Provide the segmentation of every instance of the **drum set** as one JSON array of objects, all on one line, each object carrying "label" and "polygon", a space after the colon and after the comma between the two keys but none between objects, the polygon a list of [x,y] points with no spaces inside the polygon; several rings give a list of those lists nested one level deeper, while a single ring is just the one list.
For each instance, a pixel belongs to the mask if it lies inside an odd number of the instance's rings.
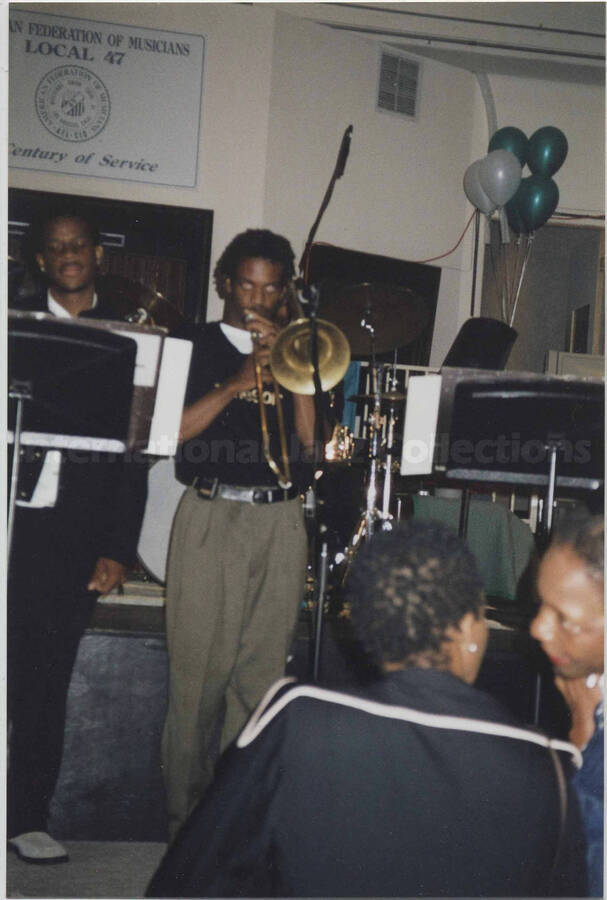
[{"label": "drum set", "polygon": [[[399,515],[394,505],[394,485],[397,468],[397,426],[402,424],[406,402],[406,390],[398,384],[397,352],[418,338],[428,323],[428,309],[422,298],[408,288],[362,282],[332,293],[323,307],[323,315],[339,327],[346,336],[352,353],[365,361],[367,373],[364,393],[355,393],[344,398],[356,408],[357,432],[364,435],[362,452],[357,452],[360,441],[348,427],[338,423],[326,448],[323,479],[344,481],[344,474],[336,474],[337,467],[349,467],[360,490],[353,493],[358,502],[356,517],[352,523],[352,506],[344,524],[336,513],[341,507],[341,498],[337,497],[337,507],[327,509],[329,523],[337,520],[336,549],[332,560],[333,584],[343,586],[351,563],[361,542],[378,530],[390,529],[394,517]],[[379,356],[385,357],[393,353],[392,363],[378,361]]]}]

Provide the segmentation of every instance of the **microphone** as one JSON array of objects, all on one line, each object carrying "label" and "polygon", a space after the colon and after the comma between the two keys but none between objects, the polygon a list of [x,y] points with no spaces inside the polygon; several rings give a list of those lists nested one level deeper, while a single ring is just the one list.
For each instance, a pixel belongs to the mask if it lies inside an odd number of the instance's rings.
[{"label": "microphone", "polygon": [[350,124],[344,133],[341,144],[335,170],[335,181],[343,175],[350,148],[351,137],[354,125]]},{"label": "microphone", "polygon": [[299,277],[294,280],[294,287],[297,294],[297,297],[302,306],[308,306],[312,303],[317,303],[319,296],[319,288],[314,284],[307,284],[303,277]]}]

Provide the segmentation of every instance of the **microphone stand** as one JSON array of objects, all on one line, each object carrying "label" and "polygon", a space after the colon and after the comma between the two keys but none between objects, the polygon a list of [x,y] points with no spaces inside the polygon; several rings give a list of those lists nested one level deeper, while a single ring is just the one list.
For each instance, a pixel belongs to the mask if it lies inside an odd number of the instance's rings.
[{"label": "microphone stand", "polygon": [[[330,201],[336,181],[343,175],[349,151],[353,126],[349,125],[344,132],[333,173],[318,213],[308,236],[299,265],[299,270],[302,276],[300,283],[302,295],[307,304],[310,323],[310,351],[313,373],[315,413],[314,446],[314,476],[311,488],[313,499],[312,555],[314,561],[316,586],[315,594],[316,606],[312,676],[314,682],[319,681],[322,633],[328,566],[328,544],[326,538],[327,528],[326,523],[319,521],[319,506],[316,495],[317,471],[324,473],[324,413],[318,355],[318,332],[317,323],[320,300],[320,293],[317,287],[309,284],[307,268],[313,241],[323,215]],[[323,538],[318,558],[315,557],[321,534]]]},{"label": "microphone stand", "polygon": [[[305,286],[302,292],[307,302],[307,310],[310,323],[310,353],[313,370],[315,418],[313,463],[314,475],[311,488],[314,498],[312,506],[314,520],[311,539],[312,547],[312,557],[315,561],[315,579],[316,583],[315,596],[316,607],[314,627],[314,649],[312,667],[312,678],[315,683],[319,681],[323,622],[328,570],[328,544],[326,538],[326,523],[320,521],[319,511],[320,505],[316,497],[317,472],[321,471],[321,478],[325,470],[324,443],[324,411],[319,367],[318,348],[318,311],[320,299],[320,293],[316,286]],[[316,555],[321,536],[323,536],[318,559]]]},{"label": "microphone stand", "polygon": [[307,265],[313,241],[323,215],[330,201],[336,181],[342,176],[345,170],[345,166],[349,152],[351,137],[353,126],[349,125],[345,130],[340,147],[334,171],[317,215],[308,236],[299,265],[299,270],[307,284],[308,280],[307,275]]}]

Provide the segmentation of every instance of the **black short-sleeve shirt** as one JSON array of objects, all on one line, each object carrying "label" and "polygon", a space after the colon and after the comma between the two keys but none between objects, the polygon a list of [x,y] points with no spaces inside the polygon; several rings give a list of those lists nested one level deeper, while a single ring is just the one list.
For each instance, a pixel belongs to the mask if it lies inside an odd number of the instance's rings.
[{"label": "black short-sleeve shirt", "polygon": [[[182,444],[178,451],[176,463],[177,478],[184,484],[192,484],[196,477],[217,478],[220,483],[244,486],[276,486],[278,481],[264,457],[257,389],[240,393],[216,418],[204,432]],[[245,358],[224,335],[218,321],[197,326],[189,324],[182,326],[174,335],[193,341],[193,348],[185,402],[186,407],[198,400],[237,371]],[[302,489],[309,479],[310,466],[303,462],[302,447],[295,430],[293,399],[289,391],[280,388],[288,449],[293,483]],[[282,461],[276,411],[276,399],[272,385],[264,385],[263,397],[273,457],[282,469]]]}]

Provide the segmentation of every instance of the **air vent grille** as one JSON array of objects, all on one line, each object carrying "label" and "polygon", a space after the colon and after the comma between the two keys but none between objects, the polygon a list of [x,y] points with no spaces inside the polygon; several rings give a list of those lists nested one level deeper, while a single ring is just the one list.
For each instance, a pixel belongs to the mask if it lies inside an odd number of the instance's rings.
[{"label": "air vent grille", "polygon": [[416,116],[417,108],[420,64],[414,60],[399,55],[382,52],[381,56],[378,101],[379,108],[411,117]]}]

